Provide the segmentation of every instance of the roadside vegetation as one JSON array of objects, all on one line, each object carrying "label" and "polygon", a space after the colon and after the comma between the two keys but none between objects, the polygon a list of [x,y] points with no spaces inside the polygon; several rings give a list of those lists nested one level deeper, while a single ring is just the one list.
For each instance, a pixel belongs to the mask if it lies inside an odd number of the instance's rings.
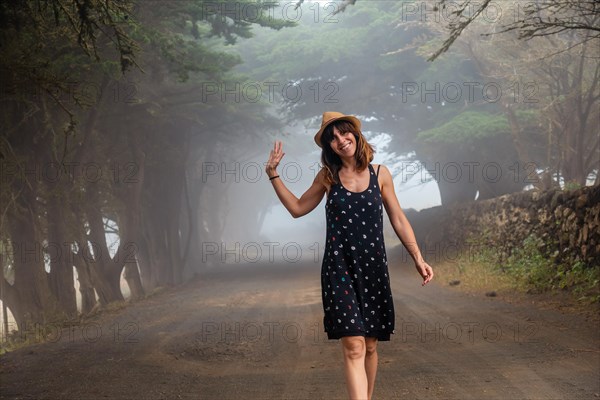
[{"label": "roadside vegetation", "polygon": [[524,239],[521,246],[513,249],[508,255],[500,251],[496,246],[490,245],[479,248],[471,247],[474,251],[460,253],[454,260],[442,262],[436,271],[441,281],[446,282],[452,286],[459,286],[470,292],[482,292],[491,297],[498,295],[513,296],[520,295],[538,295],[539,301],[559,302],[561,309],[568,306],[580,311],[587,311],[597,315],[600,302],[600,266],[587,265],[581,261],[569,262],[557,262],[558,249],[549,255],[547,249],[556,248],[556,243],[542,239],[532,233]]}]

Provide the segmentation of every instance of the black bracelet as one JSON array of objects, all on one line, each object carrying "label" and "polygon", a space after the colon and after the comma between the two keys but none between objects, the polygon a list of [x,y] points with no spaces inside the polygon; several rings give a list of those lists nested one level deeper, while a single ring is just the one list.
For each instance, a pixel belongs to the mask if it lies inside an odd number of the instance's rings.
[{"label": "black bracelet", "polygon": [[271,177],[270,176],[269,180],[272,180],[279,177],[279,175]]}]

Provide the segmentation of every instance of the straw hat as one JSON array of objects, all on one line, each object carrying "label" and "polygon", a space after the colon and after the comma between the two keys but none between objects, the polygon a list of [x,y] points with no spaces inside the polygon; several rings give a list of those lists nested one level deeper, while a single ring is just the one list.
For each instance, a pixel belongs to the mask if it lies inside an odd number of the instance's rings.
[{"label": "straw hat", "polygon": [[339,112],[330,111],[323,113],[321,127],[319,131],[315,135],[314,139],[317,145],[322,148],[321,140],[321,136],[326,127],[331,123],[335,121],[342,120],[348,121],[354,125],[357,130],[360,130],[361,126],[361,122],[356,117],[349,115],[345,115]]}]

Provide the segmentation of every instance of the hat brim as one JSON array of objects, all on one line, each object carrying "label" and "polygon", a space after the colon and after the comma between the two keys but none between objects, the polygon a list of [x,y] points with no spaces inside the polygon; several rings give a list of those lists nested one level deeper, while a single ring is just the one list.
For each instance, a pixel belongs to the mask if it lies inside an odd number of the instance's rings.
[{"label": "hat brim", "polygon": [[353,124],[359,131],[361,127],[361,123],[359,119],[353,116],[342,116],[340,117],[334,118],[327,121],[315,135],[314,140],[317,145],[322,148],[321,139],[322,134],[327,127],[332,123],[338,121],[347,121]]}]

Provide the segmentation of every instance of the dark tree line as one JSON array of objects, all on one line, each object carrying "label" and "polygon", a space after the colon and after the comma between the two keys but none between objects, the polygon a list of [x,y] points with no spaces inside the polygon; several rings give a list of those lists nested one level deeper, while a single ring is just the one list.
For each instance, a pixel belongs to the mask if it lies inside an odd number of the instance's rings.
[{"label": "dark tree line", "polygon": [[[198,213],[201,190],[197,178],[189,176],[190,165],[225,153],[226,134],[238,131],[249,137],[264,135],[264,127],[275,126],[275,119],[264,116],[264,103],[242,105],[234,110],[216,99],[203,101],[201,93],[204,83],[239,82],[243,77],[230,71],[242,61],[239,56],[224,50],[224,44],[251,37],[254,24],[278,29],[295,24],[275,19],[247,19],[244,14],[221,13],[231,8],[209,8],[205,1],[157,1],[137,3],[119,0],[29,1],[0,3],[0,42],[2,85],[0,160],[2,164],[2,190],[0,194],[0,252],[3,271],[0,298],[12,313],[20,329],[27,329],[33,324],[78,317],[74,279],[76,274],[82,301],[81,313],[88,313],[96,307],[122,300],[121,275],[126,279],[132,298],[138,298],[158,287],[179,284],[204,267],[197,243],[212,238],[219,239],[220,226],[209,216]],[[118,239],[118,244],[112,249],[106,234]],[[225,212],[215,202],[215,214]]]}]

